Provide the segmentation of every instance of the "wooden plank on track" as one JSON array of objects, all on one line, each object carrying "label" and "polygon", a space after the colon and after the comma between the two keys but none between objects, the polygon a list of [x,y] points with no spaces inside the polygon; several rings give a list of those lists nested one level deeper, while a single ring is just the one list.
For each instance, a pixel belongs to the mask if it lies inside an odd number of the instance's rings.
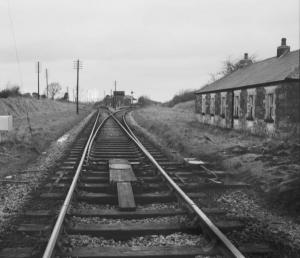
[{"label": "wooden plank on track", "polygon": [[137,180],[137,179],[134,174],[131,168],[129,169],[121,169],[123,170],[115,169],[110,169],[110,177],[109,181],[112,183],[113,182],[136,182]]},{"label": "wooden plank on track", "polygon": [[110,160],[109,161],[109,170],[110,178],[109,180],[111,183],[116,182],[136,182],[137,180],[133,172],[130,164],[128,160],[122,159],[112,159]]},{"label": "wooden plank on track", "polygon": [[117,185],[118,198],[119,206],[119,210],[122,211],[134,211],[136,210],[136,206],[133,193],[132,187],[130,182],[118,182]]}]

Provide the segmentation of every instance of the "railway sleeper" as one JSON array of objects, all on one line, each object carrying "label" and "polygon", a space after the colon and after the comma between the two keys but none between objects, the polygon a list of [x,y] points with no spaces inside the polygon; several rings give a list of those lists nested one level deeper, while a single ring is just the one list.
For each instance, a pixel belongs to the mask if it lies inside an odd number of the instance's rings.
[{"label": "railway sleeper", "polygon": [[[116,184],[104,183],[81,183],[77,185],[77,189],[91,192],[106,193],[112,194],[116,192],[117,187]],[[237,183],[237,184],[233,183],[221,185],[192,183],[188,183],[184,184],[179,182],[177,184],[181,189],[186,190],[206,189],[217,188],[232,188],[248,186],[247,184],[242,184]],[[132,184],[134,193],[139,194],[145,192],[165,190],[169,189],[167,185],[163,184],[148,183]],[[64,188],[69,189],[70,184],[63,183],[55,184],[55,187],[60,188]],[[52,188],[54,184],[47,184],[46,187],[48,188]]]},{"label": "railway sleeper", "polygon": [[[102,176],[97,176],[93,174],[93,176],[81,176],[80,179],[82,182],[89,183],[107,183],[110,181],[108,175],[104,175],[109,173],[107,172],[103,172]],[[145,174],[141,175],[138,175],[137,178],[138,181],[142,181],[141,180],[147,183],[156,183],[160,181],[160,180],[158,177],[148,176]],[[61,179],[61,181],[70,181],[74,178],[70,175],[66,175],[68,176],[63,176]],[[189,176],[187,177],[181,177],[186,180],[190,178]],[[58,178],[56,177],[52,177],[51,180],[55,180]],[[174,181],[178,180],[177,178],[171,177]]]},{"label": "railway sleeper", "polygon": [[[164,203],[177,202],[177,198],[174,194],[152,193],[144,193],[142,194],[137,194],[134,196],[136,204],[143,204],[160,203]],[[105,204],[118,204],[118,198],[116,194],[94,193],[85,193],[81,194],[75,194],[76,201],[82,201],[90,203]],[[59,200],[64,200],[67,194],[64,193],[44,193],[40,195],[40,199]],[[197,199],[201,198],[205,198],[208,196],[204,193],[186,193],[188,197]]]},{"label": "railway sleeper", "polygon": [[[82,210],[72,209],[68,216],[87,217],[109,218],[112,219],[128,219],[126,220],[135,219],[139,219],[150,218],[171,216],[186,215],[188,214],[186,210],[180,209],[149,209],[145,210],[141,209],[137,209],[136,211],[120,211],[116,209],[108,210],[98,209],[86,210]],[[30,217],[52,217],[56,216],[56,212],[52,210],[29,210],[25,212],[25,216]],[[214,208],[200,208],[204,213],[208,215],[225,215],[227,211],[223,210]]]},{"label": "railway sleeper", "polygon": [[[199,225],[191,225],[188,223],[161,223],[159,224],[155,223],[133,224],[121,224],[117,223],[115,224],[76,224],[76,226],[69,226],[67,224],[64,228],[65,232],[72,235],[84,234],[94,236],[107,238],[117,240],[122,240],[122,241],[130,239],[133,237],[151,235],[167,235],[179,232],[190,234],[197,234],[204,233]],[[17,231],[30,235],[43,235],[47,236],[50,228],[52,228],[52,225],[42,224],[21,224],[17,229]],[[224,233],[232,232],[233,230],[238,231],[242,231],[245,226],[239,221],[219,221],[214,223],[219,230]]]},{"label": "railway sleeper", "polygon": [[[126,257],[145,258],[171,258],[175,257],[186,258],[193,258],[199,255],[208,256],[212,256],[221,255],[221,253],[217,250],[204,251],[201,246],[195,246],[187,245],[185,246],[154,246],[142,247],[138,246],[128,247],[74,247],[70,252],[64,252],[58,249],[56,253],[59,257],[98,258]],[[0,258],[9,258],[13,257],[32,258],[32,254],[36,251],[32,248],[5,248],[0,254]],[[237,246],[242,254],[264,254],[272,252],[268,245],[263,243],[258,244],[240,244]],[[22,254],[22,256],[18,255]]]}]

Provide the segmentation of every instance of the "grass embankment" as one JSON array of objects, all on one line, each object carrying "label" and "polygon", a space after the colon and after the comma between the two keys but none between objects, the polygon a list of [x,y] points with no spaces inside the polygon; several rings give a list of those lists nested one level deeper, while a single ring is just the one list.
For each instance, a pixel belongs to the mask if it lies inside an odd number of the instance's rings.
[{"label": "grass embankment", "polygon": [[[52,142],[56,140],[65,133],[77,124],[90,113],[92,106],[80,106],[81,110],[79,115],[76,114],[76,105],[48,100],[43,100],[15,98],[10,98],[6,99],[0,99],[0,115],[13,115],[13,131],[2,133],[2,143],[0,143],[0,179],[8,175],[12,175],[19,170],[25,169],[26,165],[38,158],[38,156],[48,148]],[[26,109],[28,110],[29,123],[27,118]],[[24,101],[26,101],[26,108],[25,105]]]},{"label": "grass embankment", "polygon": [[215,170],[222,170],[227,172],[239,180],[253,184],[256,190],[262,192],[267,199],[272,201],[273,204],[292,211],[300,211],[300,163],[299,159],[300,151],[299,138],[297,142],[285,142],[278,140],[263,138],[251,134],[204,124],[198,122],[194,112],[194,101],[178,104],[172,108],[152,107],[142,109],[132,112],[132,116],[136,122],[160,139],[162,143],[171,149],[178,152],[183,157],[195,157],[205,161],[209,161]]}]

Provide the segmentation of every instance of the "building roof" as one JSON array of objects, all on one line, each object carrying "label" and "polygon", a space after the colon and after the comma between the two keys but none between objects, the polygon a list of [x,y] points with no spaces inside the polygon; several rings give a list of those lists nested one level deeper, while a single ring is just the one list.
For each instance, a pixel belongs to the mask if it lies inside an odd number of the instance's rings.
[{"label": "building roof", "polygon": [[280,57],[274,57],[257,62],[250,65],[244,68],[239,69],[233,73],[225,77],[206,86],[199,90],[195,91],[195,94],[202,93],[210,92],[219,91],[230,89],[240,88],[249,86],[281,81],[288,79],[299,79],[299,50],[294,50],[296,51],[289,52],[285,54]]},{"label": "building roof", "polygon": [[[131,95],[126,95],[125,94],[124,99],[130,99],[131,101]],[[133,96],[133,100],[137,100],[134,98]]]},{"label": "building roof", "polygon": [[113,98],[109,95],[106,95],[104,99],[105,100],[111,100]]}]

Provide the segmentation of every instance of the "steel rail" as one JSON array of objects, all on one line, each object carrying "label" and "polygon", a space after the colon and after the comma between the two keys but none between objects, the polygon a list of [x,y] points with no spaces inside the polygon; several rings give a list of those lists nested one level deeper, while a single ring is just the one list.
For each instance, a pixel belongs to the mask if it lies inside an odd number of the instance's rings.
[{"label": "steel rail", "polygon": [[215,241],[215,243],[223,255],[227,258],[244,258],[244,256],[229,240],[212,222],[201,210],[181,189],[168,175],[141,143],[132,136],[130,134],[116,118],[112,115],[113,119],[114,118],[127,134],[138,146],[148,158],[155,167],[157,168],[167,181],[170,186],[174,189],[179,196],[185,203],[189,205],[192,210],[193,210],[200,220],[199,223],[201,227],[210,237],[212,242]]},{"label": "steel rail", "polygon": [[[111,116],[113,115],[111,114],[105,118],[98,127],[95,133],[94,134],[92,140],[91,138],[91,143],[93,143],[96,136],[99,130],[107,119]],[[86,160],[88,164],[90,157],[90,155],[92,144],[89,144],[89,146],[87,156],[87,160]]]},{"label": "steel rail", "polygon": [[[123,116],[123,121],[127,129],[136,141],[139,142],[142,146],[142,144],[134,134],[128,125],[125,117],[126,115],[129,111],[126,111]],[[131,109],[130,112],[132,111]]]},{"label": "steel rail", "polygon": [[96,120],[83,153],[79,164],[72,182],[65,200],[58,215],[57,219],[49,240],[47,246],[43,255],[43,258],[52,258],[55,252],[55,247],[56,245],[61,232],[62,226],[64,222],[66,214],[67,214],[76,186],[82,167],[88,147],[91,141],[92,136],[100,115],[100,109],[99,111]]},{"label": "steel rail", "polygon": [[[99,108],[103,108],[107,109],[107,110],[110,115],[104,119],[98,127],[92,138],[91,143],[93,143],[96,136],[99,130],[107,119],[114,114],[120,112],[120,110],[113,112],[111,112],[108,108],[102,107]],[[90,155],[92,144],[90,144],[88,150],[86,162],[88,163],[90,158]]]}]

